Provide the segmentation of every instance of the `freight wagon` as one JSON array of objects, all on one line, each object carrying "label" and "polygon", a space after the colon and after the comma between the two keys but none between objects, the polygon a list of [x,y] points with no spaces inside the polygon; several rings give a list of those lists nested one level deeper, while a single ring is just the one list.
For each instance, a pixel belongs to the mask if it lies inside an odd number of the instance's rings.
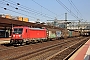
[{"label": "freight wagon", "polygon": [[47,36],[48,40],[59,39],[61,38],[61,35],[62,33],[60,29],[55,29],[47,28]]},{"label": "freight wagon", "polygon": [[69,31],[66,29],[62,31],[62,38],[66,39],[67,38],[69,37]]},{"label": "freight wagon", "polygon": [[80,36],[80,32],[78,31],[74,31],[74,37],[76,37]]},{"label": "freight wagon", "polygon": [[69,37],[76,37],[80,36],[80,32],[79,31],[69,30]]}]

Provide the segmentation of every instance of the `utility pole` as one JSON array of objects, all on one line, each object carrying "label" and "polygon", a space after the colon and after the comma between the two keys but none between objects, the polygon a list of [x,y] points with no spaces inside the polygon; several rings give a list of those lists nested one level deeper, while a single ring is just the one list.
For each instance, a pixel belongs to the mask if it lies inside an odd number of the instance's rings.
[{"label": "utility pole", "polygon": [[67,13],[65,13],[65,21],[67,21]]},{"label": "utility pole", "polygon": [[66,39],[67,33],[67,13],[65,13],[65,24],[64,22],[65,26],[65,29],[64,34]]},{"label": "utility pole", "polygon": [[79,19],[78,25],[78,29],[80,29],[80,21]]},{"label": "utility pole", "polygon": [[65,27],[67,30],[67,13],[65,13]]}]

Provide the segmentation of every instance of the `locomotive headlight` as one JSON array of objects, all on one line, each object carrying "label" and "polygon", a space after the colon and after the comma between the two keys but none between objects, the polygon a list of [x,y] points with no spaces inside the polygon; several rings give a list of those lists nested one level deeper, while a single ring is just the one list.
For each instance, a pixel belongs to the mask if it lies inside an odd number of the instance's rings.
[{"label": "locomotive headlight", "polygon": [[22,37],[22,35],[19,35],[19,37]]},{"label": "locomotive headlight", "polygon": [[12,36],[15,37],[15,35]]},{"label": "locomotive headlight", "polygon": [[21,37],[21,35],[18,36]]}]

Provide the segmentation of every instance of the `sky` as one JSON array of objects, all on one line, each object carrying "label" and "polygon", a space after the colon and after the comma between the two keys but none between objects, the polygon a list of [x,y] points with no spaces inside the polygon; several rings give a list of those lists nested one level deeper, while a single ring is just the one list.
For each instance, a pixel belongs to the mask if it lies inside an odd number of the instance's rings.
[{"label": "sky", "polygon": [[[65,20],[65,13],[67,13],[67,20],[80,20],[84,22],[85,21],[90,22],[90,14],[89,10],[90,12],[90,6],[89,8],[90,4],[90,0],[0,0],[0,14],[8,14],[12,16],[20,16],[29,18],[29,21],[35,21],[39,20],[41,22],[47,22],[47,20],[55,20],[56,17],[57,19],[58,20]],[[17,5],[18,2],[20,5]],[[6,8],[6,10],[3,9]],[[14,9],[17,8],[19,9]],[[7,5],[8,4],[10,5]]]}]

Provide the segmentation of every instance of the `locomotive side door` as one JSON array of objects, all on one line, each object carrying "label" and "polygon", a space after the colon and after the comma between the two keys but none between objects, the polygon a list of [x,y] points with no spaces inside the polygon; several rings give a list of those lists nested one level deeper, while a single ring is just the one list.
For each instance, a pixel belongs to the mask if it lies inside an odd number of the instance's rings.
[{"label": "locomotive side door", "polygon": [[29,29],[26,29],[26,38],[29,39]]}]

